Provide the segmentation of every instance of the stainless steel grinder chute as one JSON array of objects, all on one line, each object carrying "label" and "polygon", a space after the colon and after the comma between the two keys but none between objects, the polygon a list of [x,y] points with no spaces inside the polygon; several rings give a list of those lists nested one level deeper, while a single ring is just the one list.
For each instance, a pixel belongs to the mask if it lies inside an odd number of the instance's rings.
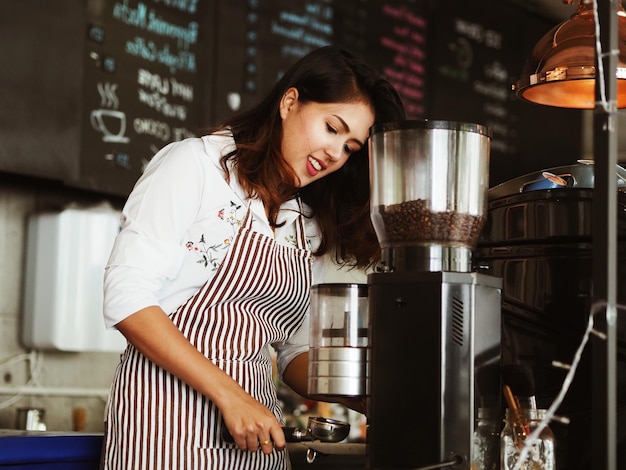
[{"label": "stainless steel grinder chute", "polygon": [[381,247],[382,257],[380,270],[368,275],[369,335],[368,466],[369,470],[424,467],[450,462],[450,468],[465,469],[478,457],[472,447],[474,424],[481,407],[500,417],[500,301],[501,279],[472,272],[472,255],[484,223],[487,200],[490,134],[486,127],[475,124],[440,121],[405,121],[372,127],[370,138],[371,216]]},{"label": "stainless steel grinder chute", "polygon": [[367,368],[368,344],[367,285],[354,283],[334,283],[330,284],[317,284],[312,287],[309,350],[309,366],[308,395],[322,399],[325,397],[342,396],[361,397],[366,395],[368,373]]}]

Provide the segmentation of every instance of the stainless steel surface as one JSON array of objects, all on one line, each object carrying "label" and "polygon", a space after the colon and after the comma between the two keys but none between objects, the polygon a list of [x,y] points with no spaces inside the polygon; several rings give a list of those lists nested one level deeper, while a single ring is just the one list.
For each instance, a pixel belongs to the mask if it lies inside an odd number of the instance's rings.
[{"label": "stainless steel surface", "polygon": [[[495,256],[511,254],[517,249],[519,256],[525,256],[522,250],[515,247],[532,242],[540,242],[544,244],[552,244],[582,242],[587,243],[591,241],[593,232],[593,189],[564,188],[560,189],[541,190],[515,194],[494,199],[489,204],[489,213],[486,225],[482,233],[477,251],[482,252],[481,258],[488,252]],[[626,192],[617,191],[617,229],[620,239],[626,238]]]},{"label": "stainless steel surface", "polygon": [[[406,256],[393,256],[393,250],[409,246],[474,249],[484,222],[487,197],[490,148],[490,132],[488,128],[476,124],[445,121],[430,121],[426,120],[383,124],[372,127],[370,141],[371,197],[371,217],[382,251],[383,263],[396,261]],[[420,270],[439,270],[450,263],[434,260],[432,268],[428,262],[407,260],[407,266],[415,266]],[[451,254],[450,250],[440,250],[433,252],[435,256]],[[387,271],[393,270],[393,266],[388,266]]]},{"label": "stainless steel surface", "polygon": [[[594,187],[594,169],[593,160],[579,160],[581,163],[550,168],[543,170],[523,175],[495,186],[488,191],[488,197],[489,201],[500,198],[526,192],[548,189],[561,189],[560,185],[556,184],[548,179],[543,173],[548,173],[561,177],[566,183],[566,188],[586,189],[590,189]],[[615,180],[619,189],[626,189],[626,170],[617,164],[615,170]]]},{"label": "stainless steel surface", "polygon": [[368,324],[367,295],[368,288],[366,284],[347,283],[315,284],[312,289],[308,373],[308,393],[321,399],[325,396],[363,396],[367,394]]},{"label": "stainless steel surface", "polygon": [[343,441],[348,437],[350,430],[350,424],[339,420],[322,417],[309,417],[308,420],[307,429],[310,435],[323,442],[328,442],[337,443]]},{"label": "stainless steel surface", "polygon": [[[618,163],[617,165],[616,163],[616,173],[618,178],[617,183],[618,186],[622,186],[625,184],[626,180],[626,169],[624,168]],[[590,159],[579,159],[578,162],[579,163],[587,165],[592,165],[594,164],[594,160]]]},{"label": "stainless steel surface", "polygon": [[494,201],[491,205],[488,221],[481,237],[481,246],[494,245],[509,247],[513,244],[533,240],[540,240],[545,241],[563,239],[586,238],[590,239],[592,230],[592,190],[579,190],[557,189],[548,191],[539,191],[514,195]]},{"label": "stainless steel surface", "polygon": [[434,272],[438,271],[461,272],[470,272],[472,265],[472,252],[469,248],[465,247],[439,246],[435,245],[425,246],[394,246],[393,249],[383,250],[382,270],[386,272],[408,272],[415,271]]},{"label": "stainless steel surface", "polygon": [[[327,443],[336,443],[345,440],[349,434],[350,430],[350,424],[342,421],[321,417],[309,417],[307,426],[307,430],[294,427],[283,426],[282,428],[286,441],[291,443],[298,442],[318,440]],[[221,434],[225,442],[234,443],[234,439],[225,425],[222,425]]]},{"label": "stainless steel surface", "polygon": [[319,397],[330,396],[365,396],[367,392],[368,374],[367,365],[369,348],[331,347],[333,348],[319,348],[311,349],[309,353],[309,378],[308,387],[310,395]]},{"label": "stainless steel surface", "polygon": [[[368,450],[372,470],[391,468],[417,468],[459,457],[467,467],[471,459],[474,424],[478,408],[492,408],[499,412],[501,393],[499,379],[500,347],[500,301],[501,279],[474,273],[442,272],[374,273],[368,275],[370,315],[370,380]],[[399,423],[411,423],[399,432]]]}]

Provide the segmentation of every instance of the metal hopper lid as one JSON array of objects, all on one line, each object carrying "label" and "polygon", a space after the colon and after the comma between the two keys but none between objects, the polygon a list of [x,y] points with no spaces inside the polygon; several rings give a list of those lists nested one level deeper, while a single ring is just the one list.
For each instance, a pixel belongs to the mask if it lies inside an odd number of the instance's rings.
[{"label": "metal hopper lid", "polygon": [[[521,193],[532,191],[569,188],[585,189],[594,187],[594,171],[593,160],[579,160],[577,164],[555,167],[527,174],[513,179],[495,186],[488,191],[488,199],[492,200]],[[619,189],[626,189],[626,170],[618,164],[616,170],[617,185]]]}]

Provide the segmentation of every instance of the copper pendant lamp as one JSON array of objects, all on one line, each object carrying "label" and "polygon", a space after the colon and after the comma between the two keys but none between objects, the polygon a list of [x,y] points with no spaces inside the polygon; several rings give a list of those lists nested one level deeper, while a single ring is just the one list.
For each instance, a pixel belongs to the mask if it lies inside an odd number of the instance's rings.
[{"label": "copper pendant lamp", "polygon": [[[594,0],[580,0],[576,12],[567,20],[556,26],[543,36],[535,46],[522,71],[521,78],[513,87],[518,97],[526,101],[544,105],[564,108],[591,109],[595,107],[596,47],[596,22],[594,18]],[[618,80],[617,89],[617,108],[626,108],[626,12],[620,3],[618,9],[619,55],[617,63],[616,76]]]}]

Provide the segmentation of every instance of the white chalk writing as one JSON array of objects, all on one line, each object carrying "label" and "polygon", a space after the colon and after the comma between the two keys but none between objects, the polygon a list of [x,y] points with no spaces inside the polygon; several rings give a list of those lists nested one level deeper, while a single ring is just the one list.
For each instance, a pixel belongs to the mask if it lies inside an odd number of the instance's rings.
[{"label": "white chalk writing", "polygon": [[390,63],[383,68],[383,72],[401,95],[409,118],[422,117],[424,113],[424,92],[426,71],[425,66],[426,54],[425,50],[427,22],[425,18],[417,14],[408,7],[404,5],[399,6],[383,4],[381,8],[382,15],[391,19],[393,25],[388,33],[381,35],[379,40],[382,48],[389,52],[391,59]]},{"label": "white chalk writing", "polygon": [[124,0],[122,4],[118,2],[113,5],[113,10],[112,14],[113,18],[118,20],[127,25],[136,27],[162,36],[176,39],[178,46],[186,48],[197,43],[199,28],[198,23],[194,22],[190,22],[185,26],[176,25],[169,22],[160,17],[154,9],[148,8],[144,3],[138,2],[137,7],[133,7],[128,4],[128,0]]}]

